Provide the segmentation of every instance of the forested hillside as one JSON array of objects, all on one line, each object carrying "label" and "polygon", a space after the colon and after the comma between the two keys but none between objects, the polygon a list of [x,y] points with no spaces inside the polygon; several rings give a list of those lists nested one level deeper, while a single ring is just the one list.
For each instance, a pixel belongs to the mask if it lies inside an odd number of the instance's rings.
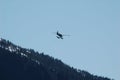
[{"label": "forested hillside", "polygon": [[106,77],[102,77],[90,74],[89,72],[71,67],[68,65],[62,62],[61,60],[57,59],[54,58],[48,55],[45,55],[43,52],[41,53],[38,52],[33,50],[34,49],[29,49],[23,48],[14,44],[7,40],[1,38],[0,41],[0,80],[112,80]]}]

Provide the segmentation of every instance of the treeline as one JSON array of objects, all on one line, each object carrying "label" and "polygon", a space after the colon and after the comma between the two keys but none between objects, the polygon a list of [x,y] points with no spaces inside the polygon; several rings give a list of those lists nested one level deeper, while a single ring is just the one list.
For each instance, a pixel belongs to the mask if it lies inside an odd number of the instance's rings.
[{"label": "treeline", "polygon": [[29,49],[23,48],[19,46],[15,45],[9,41],[5,40],[6,39],[1,39],[0,42],[0,80],[112,80],[106,77],[102,77],[93,75],[88,72],[83,70],[79,70],[69,66],[65,64],[60,60],[54,58],[48,55],[45,55],[43,52],[41,53],[38,52],[33,50],[34,49]]}]

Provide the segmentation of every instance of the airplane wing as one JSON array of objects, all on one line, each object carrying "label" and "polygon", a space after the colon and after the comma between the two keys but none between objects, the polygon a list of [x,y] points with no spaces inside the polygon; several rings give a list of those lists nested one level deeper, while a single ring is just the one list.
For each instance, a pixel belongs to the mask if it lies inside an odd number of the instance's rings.
[{"label": "airplane wing", "polygon": [[63,36],[72,36],[70,35],[64,35],[63,33]]}]

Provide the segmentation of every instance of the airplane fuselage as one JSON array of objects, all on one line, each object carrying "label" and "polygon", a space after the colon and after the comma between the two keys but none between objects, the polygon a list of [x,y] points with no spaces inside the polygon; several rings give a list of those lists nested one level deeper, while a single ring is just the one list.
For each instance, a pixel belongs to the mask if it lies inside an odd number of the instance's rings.
[{"label": "airplane fuselage", "polygon": [[63,35],[61,34],[57,31],[57,36],[55,36],[59,39],[63,39]]}]

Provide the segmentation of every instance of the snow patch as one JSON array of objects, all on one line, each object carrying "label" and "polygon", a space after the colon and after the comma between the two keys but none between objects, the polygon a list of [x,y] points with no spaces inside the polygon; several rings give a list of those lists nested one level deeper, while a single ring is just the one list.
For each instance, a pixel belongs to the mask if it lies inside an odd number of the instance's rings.
[{"label": "snow patch", "polygon": [[38,64],[39,64],[41,63],[37,60],[34,61]]},{"label": "snow patch", "polygon": [[21,56],[23,56],[27,57],[27,55],[23,53],[21,53]]},{"label": "snow patch", "polygon": [[0,38],[0,41],[2,41],[2,38]]},{"label": "snow patch", "polygon": [[16,50],[20,50],[20,48],[18,47],[16,47]]},{"label": "snow patch", "polygon": [[8,48],[11,53],[13,51],[11,47],[9,46]]},{"label": "snow patch", "polygon": [[28,50],[25,52],[30,53],[32,53]]}]

